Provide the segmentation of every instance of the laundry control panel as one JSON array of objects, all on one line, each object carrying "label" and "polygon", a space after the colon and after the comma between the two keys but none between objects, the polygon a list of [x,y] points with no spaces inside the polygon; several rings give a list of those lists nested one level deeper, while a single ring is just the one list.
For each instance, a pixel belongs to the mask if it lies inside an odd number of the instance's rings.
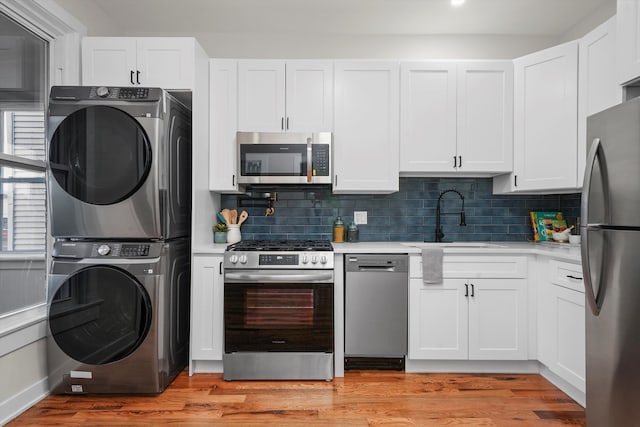
[{"label": "laundry control panel", "polygon": [[87,258],[154,258],[161,255],[163,246],[163,242],[123,242],[103,241],[99,242],[77,241],[56,241],[54,245],[52,256],[55,258],[74,258],[78,259]]}]

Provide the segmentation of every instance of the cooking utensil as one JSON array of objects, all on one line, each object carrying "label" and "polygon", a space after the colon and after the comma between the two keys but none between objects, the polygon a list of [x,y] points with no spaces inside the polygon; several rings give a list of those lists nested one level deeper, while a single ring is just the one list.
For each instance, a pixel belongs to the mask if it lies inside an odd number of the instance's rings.
[{"label": "cooking utensil", "polygon": [[230,213],[229,209],[223,209],[221,212],[221,214],[224,218],[226,222],[226,224],[231,224],[230,217]]},{"label": "cooking utensil", "polygon": [[230,209],[230,214],[231,224],[237,224],[238,214],[237,210],[235,209],[231,210]]},{"label": "cooking utensil", "polygon": [[248,212],[245,210],[243,210],[240,214],[238,221],[238,225],[239,223],[241,225],[248,217]]},{"label": "cooking utensil", "polygon": [[218,212],[217,215],[218,221],[221,223],[225,224],[227,223],[225,218],[224,217],[221,213],[222,212]]}]

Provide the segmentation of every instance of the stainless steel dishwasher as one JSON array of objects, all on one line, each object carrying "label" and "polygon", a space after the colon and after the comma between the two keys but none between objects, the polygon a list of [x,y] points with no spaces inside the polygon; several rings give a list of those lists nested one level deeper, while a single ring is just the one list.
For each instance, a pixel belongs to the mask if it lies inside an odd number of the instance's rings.
[{"label": "stainless steel dishwasher", "polygon": [[380,369],[403,370],[407,348],[408,304],[408,254],[345,254],[345,369]]}]

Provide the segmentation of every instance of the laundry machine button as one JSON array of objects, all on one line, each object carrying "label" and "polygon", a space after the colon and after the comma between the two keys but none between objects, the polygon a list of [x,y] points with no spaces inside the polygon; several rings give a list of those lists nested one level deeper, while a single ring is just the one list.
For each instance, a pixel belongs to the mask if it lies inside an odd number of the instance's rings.
[{"label": "laundry machine button", "polygon": [[111,251],[111,249],[109,245],[103,244],[98,247],[97,251],[99,255],[104,256],[108,255]]}]

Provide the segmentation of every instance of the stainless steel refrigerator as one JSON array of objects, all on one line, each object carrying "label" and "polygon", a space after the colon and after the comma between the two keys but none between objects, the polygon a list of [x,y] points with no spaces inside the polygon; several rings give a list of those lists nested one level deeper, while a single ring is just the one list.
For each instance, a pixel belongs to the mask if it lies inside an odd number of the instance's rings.
[{"label": "stainless steel refrigerator", "polygon": [[582,257],[586,300],[586,414],[588,427],[640,426],[640,97],[590,116],[587,121],[588,155],[581,204]]}]

